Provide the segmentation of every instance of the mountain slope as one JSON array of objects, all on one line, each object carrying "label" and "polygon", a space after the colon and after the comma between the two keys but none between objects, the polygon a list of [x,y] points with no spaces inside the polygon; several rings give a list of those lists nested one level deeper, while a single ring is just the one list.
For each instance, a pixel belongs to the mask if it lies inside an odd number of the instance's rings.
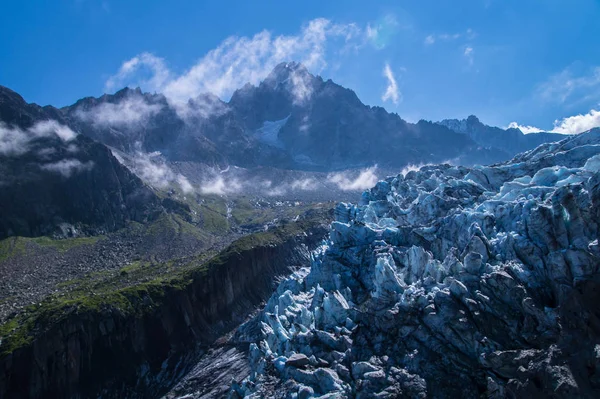
[{"label": "mountain slope", "polygon": [[153,217],[162,209],[158,197],[135,175],[117,161],[108,148],[84,136],[77,134],[60,122],[66,123],[60,110],[50,107],[40,107],[34,104],[28,104],[14,92],[1,88],[0,96],[0,158],[0,239],[11,235],[30,236],[53,234],[64,236],[112,231],[124,226],[129,221],[143,222]]}]

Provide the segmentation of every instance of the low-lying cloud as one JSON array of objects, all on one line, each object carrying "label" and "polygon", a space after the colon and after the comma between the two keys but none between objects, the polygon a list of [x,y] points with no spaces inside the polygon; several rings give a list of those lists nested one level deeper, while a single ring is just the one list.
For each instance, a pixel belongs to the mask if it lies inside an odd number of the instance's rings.
[{"label": "low-lying cloud", "polygon": [[377,183],[378,179],[376,174],[377,166],[375,166],[364,169],[359,172],[358,176],[352,177],[353,172],[339,172],[330,174],[327,179],[330,183],[334,183],[340,189],[344,191],[351,191],[364,190],[373,187]]},{"label": "low-lying cloud", "polygon": [[194,188],[186,177],[173,171],[165,162],[162,157],[160,152],[146,153],[138,151],[131,157],[129,165],[117,152],[112,153],[122,163],[128,166],[146,183],[153,187],[161,189],[166,189],[172,186],[179,188],[184,194],[188,194],[194,192]]},{"label": "low-lying cloud", "polygon": [[[549,131],[553,133],[570,134],[579,134],[600,126],[600,111],[593,109],[588,113],[575,115],[554,121],[554,127]],[[516,121],[509,124],[508,128],[518,128],[525,134],[542,132],[545,130],[532,126],[525,126],[519,125]]]},{"label": "low-lying cloud", "polygon": [[588,114],[581,114],[565,118],[561,120],[556,120],[554,123],[554,127],[553,131],[557,133],[568,134],[578,134],[589,130],[596,127],[600,127],[600,111],[592,109]]},{"label": "low-lying cloud", "polygon": [[520,125],[516,122],[512,122],[508,125],[507,129],[517,129],[521,130],[522,133],[526,134],[543,132],[544,131],[534,126]]},{"label": "low-lying cloud", "polygon": [[47,120],[38,122],[28,129],[24,129],[14,126],[10,126],[0,121],[0,155],[13,156],[17,156],[27,152],[31,141],[37,138],[55,136],[66,142],[70,141],[76,137],[76,133],[66,126],[62,125],[56,121],[52,120]]},{"label": "low-lying cloud", "polygon": [[91,161],[83,163],[76,159],[64,159],[53,163],[48,163],[40,165],[41,169],[60,174],[66,178],[68,178],[77,173],[91,170],[95,164]]},{"label": "low-lying cloud", "polygon": [[237,193],[242,191],[242,185],[237,179],[233,178],[226,179],[222,176],[216,176],[213,178],[209,178],[201,185],[200,189],[201,193],[206,194],[222,195],[231,194]]},{"label": "low-lying cloud", "polygon": [[129,125],[147,120],[150,117],[155,115],[161,111],[163,105],[157,104],[150,104],[140,95],[133,95],[127,97],[118,103],[112,103],[104,102],[99,104],[88,110],[78,109],[75,115],[80,119],[98,126],[108,126]]}]

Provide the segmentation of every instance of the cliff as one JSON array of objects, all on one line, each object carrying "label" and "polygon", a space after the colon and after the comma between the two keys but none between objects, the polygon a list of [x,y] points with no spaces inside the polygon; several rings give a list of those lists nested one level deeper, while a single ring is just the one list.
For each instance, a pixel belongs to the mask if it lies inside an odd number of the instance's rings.
[{"label": "cliff", "polygon": [[307,265],[309,258],[309,250],[321,241],[327,231],[321,219],[297,221],[265,232],[243,237],[210,261],[182,274],[115,291],[108,289],[103,293],[67,300],[54,298],[30,309],[26,314],[11,320],[0,328],[0,334],[3,338],[0,347],[0,397],[23,398],[61,397],[65,398],[110,397],[150,397],[162,394],[176,378],[186,371],[197,353],[242,321],[271,294],[277,277],[289,273],[294,266]]}]

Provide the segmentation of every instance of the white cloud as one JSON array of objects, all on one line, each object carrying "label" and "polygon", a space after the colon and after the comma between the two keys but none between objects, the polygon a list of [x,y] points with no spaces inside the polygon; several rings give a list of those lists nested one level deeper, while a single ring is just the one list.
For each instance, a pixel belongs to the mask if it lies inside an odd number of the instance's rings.
[{"label": "white cloud", "polygon": [[[105,92],[111,92],[126,85],[133,85],[143,87],[147,90],[154,91],[158,91],[162,89],[170,77],[170,72],[163,59],[147,52],[145,52],[123,63],[118,72],[107,80],[105,87]],[[151,78],[140,78],[145,71]]]},{"label": "white cloud", "polygon": [[103,126],[128,125],[142,121],[158,113],[162,109],[162,105],[158,104],[150,104],[140,95],[132,95],[127,97],[118,103],[112,103],[104,102],[97,105],[90,109],[84,110],[79,108],[76,112],[76,115],[79,119],[90,122],[96,125]]},{"label": "white cloud", "polygon": [[71,140],[76,137],[76,133],[72,131],[69,127],[62,125],[54,120],[47,120],[38,122],[32,127],[30,129],[36,136],[41,137],[46,137],[55,134],[61,139],[66,142]]},{"label": "white cloud", "polygon": [[470,66],[472,66],[474,62],[474,51],[473,47],[469,46],[468,46],[464,49],[464,53],[463,53],[468,62]]},{"label": "white cloud", "polygon": [[398,88],[397,83],[389,64],[386,63],[383,72],[383,76],[387,79],[388,83],[385,93],[383,94],[381,98],[383,102],[390,100],[395,104],[398,104],[399,101],[401,101],[401,95]]},{"label": "white cloud", "polygon": [[456,33],[450,34],[452,33],[431,34],[426,37],[424,41],[424,44],[429,46],[441,41],[445,42],[454,41],[463,38],[468,40],[472,40],[476,37],[476,33],[470,28],[463,33]]},{"label": "white cloud", "polygon": [[376,172],[377,167],[375,166],[360,171],[359,175],[353,178],[350,172],[343,172],[333,173],[328,176],[328,181],[337,185],[339,189],[346,191],[353,191],[364,190],[372,187],[377,183],[378,179]]},{"label": "white cloud", "polygon": [[116,151],[112,154],[122,163],[132,169],[134,173],[146,183],[153,187],[161,189],[166,189],[172,186],[178,187],[185,195],[193,192],[194,188],[186,177],[173,171],[164,161],[160,152],[146,153],[137,150],[128,163]]},{"label": "white cloud", "polygon": [[40,165],[42,169],[46,170],[60,174],[66,178],[68,178],[74,174],[92,169],[94,165],[93,161],[89,161],[84,163],[76,159],[64,159],[57,162],[52,163],[48,163]]},{"label": "white cloud", "polygon": [[202,184],[200,189],[203,194],[210,194],[223,195],[235,193],[242,191],[242,186],[237,179],[226,179],[221,176],[217,176],[212,179],[208,180]]},{"label": "white cloud", "polygon": [[596,67],[583,71],[578,71],[572,66],[552,76],[545,82],[539,85],[536,90],[536,96],[544,101],[562,104],[574,98],[577,103],[592,100],[600,99],[600,67]]},{"label": "white cloud", "polygon": [[302,179],[294,180],[290,185],[290,186],[292,190],[296,190],[311,191],[317,189],[318,184],[317,181],[311,178],[305,178],[307,179]]},{"label": "white cloud", "polygon": [[[169,71],[164,60],[150,53],[143,53],[124,63],[118,72],[107,81],[107,90],[133,83],[143,88],[163,92],[171,104],[184,106],[190,98],[194,98],[203,93],[212,93],[221,98],[227,99],[235,90],[248,82],[256,85],[268,75],[276,65],[284,61],[297,60],[312,71],[319,72],[327,66],[328,47],[334,42],[341,42],[343,47],[365,41],[361,31],[355,24],[336,24],[326,19],[320,18],[311,21],[303,27],[298,35],[287,35],[273,36],[269,31],[263,31],[251,37],[229,37],[216,48],[210,51],[180,76]],[[302,79],[295,78],[293,82],[297,96],[300,101],[308,96],[311,90]],[[138,77],[144,72],[150,72],[151,78],[142,80]]]},{"label": "white cloud", "polygon": [[[554,121],[554,125],[550,132],[564,134],[579,134],[600,126],[600,111],[593,109],[588,113],[575,115]],[[507,128],[519,128],[524,134],[543,132],[544,130],[536,127],[519,125],[517,122],[511,122]]]},{"label": "white cloud", "polygon": [[9,126],[0,121],[0,154],[5,155],[19,155],[28,151],[30,142],[36,138],[45,137],[56,136],[65,142],[69,141],[76,137],[76,133],[69,128],[53,120],[39,121],[29,129],[23,129],[13,126]]},{"label": "white cloud", "polygon": [[526,134],[543,132],[544,130],[533,126],[521,125],[516,122],[511,122],[507,127],[507,129],[517,129],[521,130],[522,133]]},{"label": "white cloud", "polygon": [[596,127],[600,127],[600,111],[594,110],[592,109],[588,114],[581,114],[565,118],[561,120],[556,120],[554,123],[554,127],[553,132],[565,134],[577,134],[582,133]]}]

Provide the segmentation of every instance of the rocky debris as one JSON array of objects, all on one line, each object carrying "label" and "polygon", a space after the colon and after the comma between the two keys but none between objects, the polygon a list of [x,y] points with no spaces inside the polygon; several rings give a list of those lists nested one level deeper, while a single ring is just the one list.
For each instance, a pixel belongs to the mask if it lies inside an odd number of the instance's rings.
[{"label": "rocky debris", "polygon": [[288,366],[298,368],[303,368],[309,364],[310,362],[309,358],[306,355],[302,354],[293,354],[286,360],[285,365]]},{"label": "rocky debris", "polygon": [[[0,260],[0,273],[3,277],[3,282],[0,286],[0,321],[5,320],[7,316],[20,312],[33,303],[37,303],[49,295],[54,294],[59,295],[68,291],[72,288],[80,288],[77,283],[85,281],[101,282],[117,275],[121,269],[136,262],[142,262],[147,265],[171,261],[174,268],[190,257],[207,252],[217,252],[236,238],[235,233],[225,237],[208,237],[201,239],[192,234],[173,234],[169,231],[149,235],[146,228],[136,228],[132,226],[104,236],[81,238],[83,242],[66,250],[59,249],[63,240],[49,240],[46,245],[39,245],[33,240],[22,238],[7,238],[3,243],[10,251],[5,259]],[[136,283],[127,276],[122,277],[112,285],[119,283],[130,285]],[[156,240],[161,245],[152,245]]]},{"label": "rocky debris", "polygon": [[[270,230],[241,238],[212,258],[203,263],[199,261],[183,271],[167,270],[156,278],[122,289],[116,284],[103,293],[78,296],[74,301],[53,301],[16,318],[16,329],[8,323],[4,325],[12,328],[0,343],[0,397],[23,398],[66,397],[142,398],[160,397],[183,378],[182,391],[202,389],[200,396],[222,397],[223,388],[228,390],[232,375],[237,375],[240,381],[247,375],[244,344],[221,358],[217,351],[205,353],[207,347],[223,348],[222,337],[249,317],[270,295],[279,277],[310,263],[310,250],[321,242],[327,231],[326,222],[319,218],[297,220]],[[212,357],[216,361],[210,363],[215,374],[184,379],[194,365]]]},{"label": "rocky debris", "polygon": [[[600,276],[598,272],[600,250],[598,246],[600,201],[600,128],[517,156],[510,162],[489,167],[429,166],[384,180],[363,194],[361,205],[339,204],[328,241],[313,253],[312,267],[300,270],[281,282],[263,310],[237,330],[236,341],[250,343],[251,374],[242,382],[233,385],[229,396],[253,398],[338,397],[372,398],[421,397],[453,398],[550,397],[598,397],[600,393]],[[302,354],[310,361],[304,368],[298,368],[289,360]]]}]

